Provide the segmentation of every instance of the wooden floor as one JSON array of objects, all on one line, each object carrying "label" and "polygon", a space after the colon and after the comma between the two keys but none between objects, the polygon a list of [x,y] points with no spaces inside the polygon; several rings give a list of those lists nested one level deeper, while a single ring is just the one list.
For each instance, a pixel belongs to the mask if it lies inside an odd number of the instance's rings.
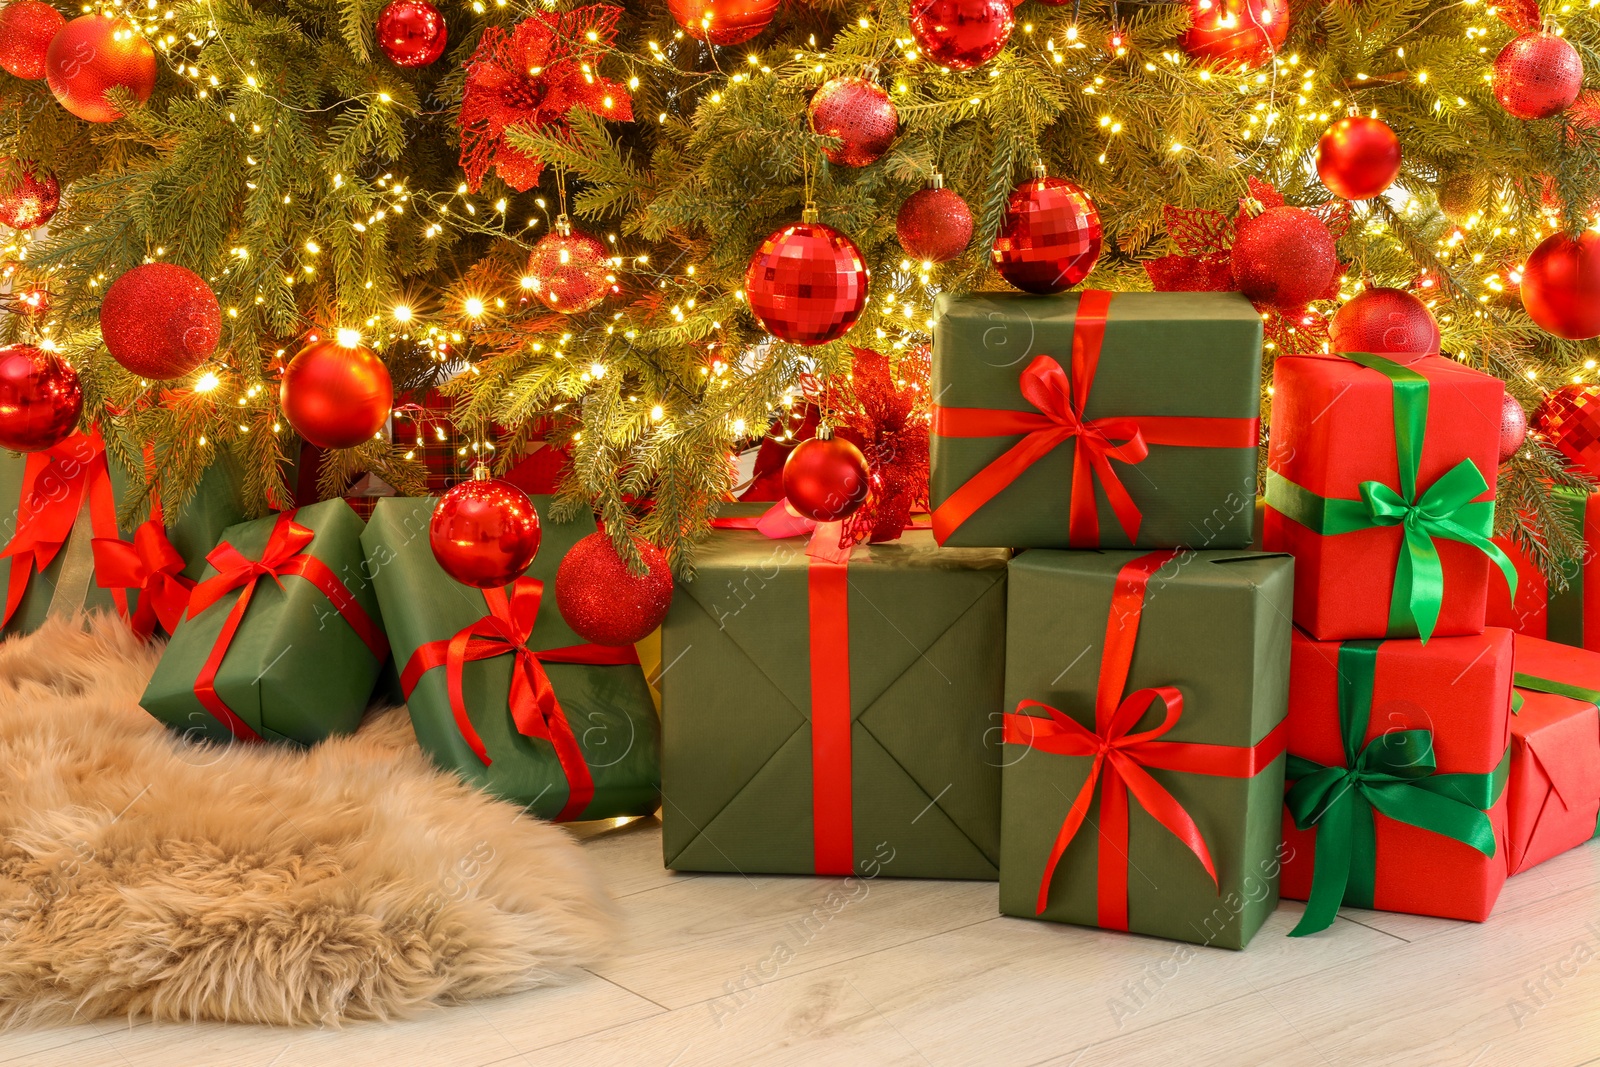
[{"label": "wooden floor", "polygon": [[1201,1067],[1205,1065],[1563,1067],[1600,1063],[1600,844],[1591,844],[1511,881],[1492,920],[1481,925],[1371,912],[1349,912],[1328,932],[1306,939],[1286,939],[1301,906],[1285,903],[1245,953],[1187,948],[1153,939],[998,917],[994,884],[874,880],[834,911],[826,901],[839,880],[670,874],[661,869],[659,824],[649,820],[585,837],[630,917],[630,941],[615,961],[560,987],[430,1014],[412,1022],[312,1032],[216,1025],[101,1024],[0,1035],[3,1067],[412,1067],[501,1065],[912,1064]]}]

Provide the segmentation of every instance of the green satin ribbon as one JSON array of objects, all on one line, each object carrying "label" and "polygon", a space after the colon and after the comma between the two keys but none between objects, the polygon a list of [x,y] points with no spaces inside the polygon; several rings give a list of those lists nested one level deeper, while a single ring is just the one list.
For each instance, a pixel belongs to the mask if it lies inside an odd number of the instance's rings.
[{"label": "green satin ribbon", "polygon": [[1384,357],[1366,353],[1343,353],[1341,357],[1383,374],[1392,382],[1396,449],[1400,490],[1375,480],[1360,483],[1358,500],[1324,498],[1270,470],[1266,477],[1266,496],[1269,506],[1315,532],[1329,536],[1382,527],[1403,526],[1404,547],[1397,561],[1387,628],[1388,636],[1419,636],[1425,643],[1434,631],[1442,606],[1445,578],[1435,542],[1441,538],[1469,544],[1485,553],[1499,567],[1514,598],[1517,575],[1511,559],[1492,541],[1494,500],[1474,501],[1490,488],[1483,474],[1470,459],[1464,459],[1418,495],[1417,482],[1428,418],[1429,384],[1425,377]]},{"label": "green satin ribbon", "polygon": [[[1600,710],[1600,691],[1521,673],[1515,673],[1513,683],[1515,688],[1556,695],[1591,704]],[[1520,712],[1523,701],[1519,694],[1513,693],[1513,713]]]},{"label": "green satin ribbon", "polygon": [[1373,905],[1377,867],[1375,813],[1461,842],[1488,856],[1495,855],[1495,834],[1486,810],[1494,806],[1505,786],[1509,769],[1510,748],[1494,771],[1484,774],[1438,774],[1431,732],[1424,729],[1389,731],[1363,744],[1370,717],[1377,658],[1382,641],[1357,640],[1341,643],[1338,656],[1339,688],[1338,701],[1346,765],[1329,767],[1291,753],[1285,774],[1293,783],[1286,793],[1286,805],[1298,829],[1316,828],[1313,882],[1304,914],[1290,936],[1302,936],[1328,928],[1342,903],[1369,909]]}]

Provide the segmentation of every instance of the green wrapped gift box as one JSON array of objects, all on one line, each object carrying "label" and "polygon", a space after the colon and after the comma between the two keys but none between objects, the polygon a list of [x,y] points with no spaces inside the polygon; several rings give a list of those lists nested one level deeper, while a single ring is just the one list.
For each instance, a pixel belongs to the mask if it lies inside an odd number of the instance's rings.
[{"label": "green wrapped gift box", "polygon": [[1012,561],[1009,592],[1000,910],[1005,914],[1118,929],[1231,948],[1243,948],[1273,909],[1278,898],[1293,574],[1289,556],[1234,552],[1072,552],[1026,551]]},{"label": "green wrapped gift box", "polygon": [[140,703],[152,715],[193,739],[291,742],[306,745],[357,729],[388,652],[376,594],[364,568],[360,519],[342,499],[330,501],[232,526],[211,553],[201,582],[193,590],[188,614],[171,638]]},{"label": "green wrapped gift box", "polygon": [[995,879],[999,854],[999,721],[1002,700],[1007,551],[939,549],[927,532],[908,532],[896,543],[856,546],[847,565],[810,559],[802,539],[774,540],[752,530],[717,531],[699,551],[695,579],[680,586],[663,630],[663,835],[666,866],[676,870]]},{"label": "green wrapped gift box", "polygon": [[935,306],[932,390],[937,403],[930,445],[930,491],[935,536],[945,545],[1075,548],[1158,547],[1237,548],[1252,542],[1259,431],[1263,321],[1238,293],[1111,293],[1090,291],[1050,297],[999,293],[943,295]]},{"label": "green wrapped gift box", "polygon": [[[595,530],[594,522],[550,523],[548,497],[534,497],[542,522],[541,551],[525,577],[505,589],[479,590],[455,582],[440,568],[429,546],[428,527],[437,501],[431,497],[378,499],[362,539],[419,742],[439,766],[457,773],[466,781],[543,817],[564,821],[650,814],[659,803],[660,727],[648,686],[633,649],[585,645],[558,613],[552,586],[560,561],[577,541]],[[459,658],[452,659],[450,648],[456,635]]]}]

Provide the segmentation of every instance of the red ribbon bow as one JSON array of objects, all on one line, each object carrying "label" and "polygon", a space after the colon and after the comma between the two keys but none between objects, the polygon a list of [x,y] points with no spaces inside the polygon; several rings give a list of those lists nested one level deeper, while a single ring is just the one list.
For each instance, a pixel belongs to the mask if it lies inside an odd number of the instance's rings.
[{"label": "red ribbon bow", "polygon": [[117,590],[138,590],[139,597],[129,624],[141,639],[149,639],[158,623],[168,634],[172,634],[188,609],[193,582],[180,576],[186,562],[169,540],[161,515],[157,513],[135,530],[132,544],[117,538],[96,537],[92,542],[96,580],[101,587]]}]

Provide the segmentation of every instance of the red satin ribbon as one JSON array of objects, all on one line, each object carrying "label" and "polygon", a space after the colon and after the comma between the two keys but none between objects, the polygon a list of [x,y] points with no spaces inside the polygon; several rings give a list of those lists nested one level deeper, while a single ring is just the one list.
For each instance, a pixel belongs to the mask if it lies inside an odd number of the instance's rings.
[{"label": "red satin ribbon", "polygon": [[1068,544],[1075,548],[1098,548],[1100,539],[1096,484],[1100,486],[1129,542],[1136,540],[1143,517],[1110,461],[1138,464],[1148,457],[1150,445],[1189,447],[1252,448],[1258,444],[1259,419],[1240,418],[1123,416],[1090,420],[1084,414],[1100,358],[1113,293],[1089,289],[1082,293],[1074,324],[1070,378],[1053,357],[1037,355],[1019,377],[1020,394],[1036,411],[935,407],[933,433],[945,437],[994,437],[1022,435],[1022,439],[953,493],[933,514],[933,530],[941,545],[968,519],[1045,456],[1069,440],[1075,443],[1069,510]]},{"label": "red satin ribbon", "polygon": [[483,590],[489,614],[448,638],[421,645],[410,658],[401,676],[402,689],[408,699],[425,673],[441,665],[447,668],[447,685],[452,713],[463,739],[486,766],[492,763],[483,741],[469,717],[464,692],[465,664],[509,654],[515,656],[508,707],[520,735],[551,742],[569,787],[568,798],[555,821],[571,821],[579,818],[594,798],[594,781],[581,749],[542,663],[569,663],[595,665],[638,664],[637,654],[633,646],[604,646],[588,644],[536,651],[527,647],[537,619],[544,583],[526,576],[513,582],[509,599],[503,589]]},{"label": "red satin ribbon", "polygon": [[[1125,931],[1128,927],[1128,794],[1198,858],[1215,885],[1218,880],[1209,848],[1190,814],[1145,768],[1238,778],[1255,777],[1285,750],[1286,723],[1281,724],[1256,745],[1249,748],[1160,741],[1178,722],[1183,712],[1183,694],[1172,685],[1147,688],[1122,696],[1133,654],[1149,578],[1178,553],[1163,551],[1142,556],[1124,566],[1116,579],[1095,703],[1095,728],[1092,732],[1063,712],[1035,701],[1024,701],[1004,720],[1004,741],[1063,756],[1092,758],[1092,765],[1059,830],[1040,884],[1036,913],[1045,911],[1055,868],[1087,817],[1095,784],[1101,784],[1097,863],[1098,926]],[[1132,730],[1147,708],[1158,700],[1165,706],[1165,718],[1156,728],[1136,733]],[[1039,708],[1049,715],[1048,719],[1021,714],[1025,708]]]},{"label": "red satin ribbon", "polygon": [[132,543],[113,538],[97,537],[92,541],[97,585],[114,590],[136,590],[140,594],[129,624],[140,638],[149,639],[158,623],[169,634],[173,633],[187,610],[193,582],[180,576],[186,562],[169,540],[159,509],[154,509],[151,518],[136,529]]}]

